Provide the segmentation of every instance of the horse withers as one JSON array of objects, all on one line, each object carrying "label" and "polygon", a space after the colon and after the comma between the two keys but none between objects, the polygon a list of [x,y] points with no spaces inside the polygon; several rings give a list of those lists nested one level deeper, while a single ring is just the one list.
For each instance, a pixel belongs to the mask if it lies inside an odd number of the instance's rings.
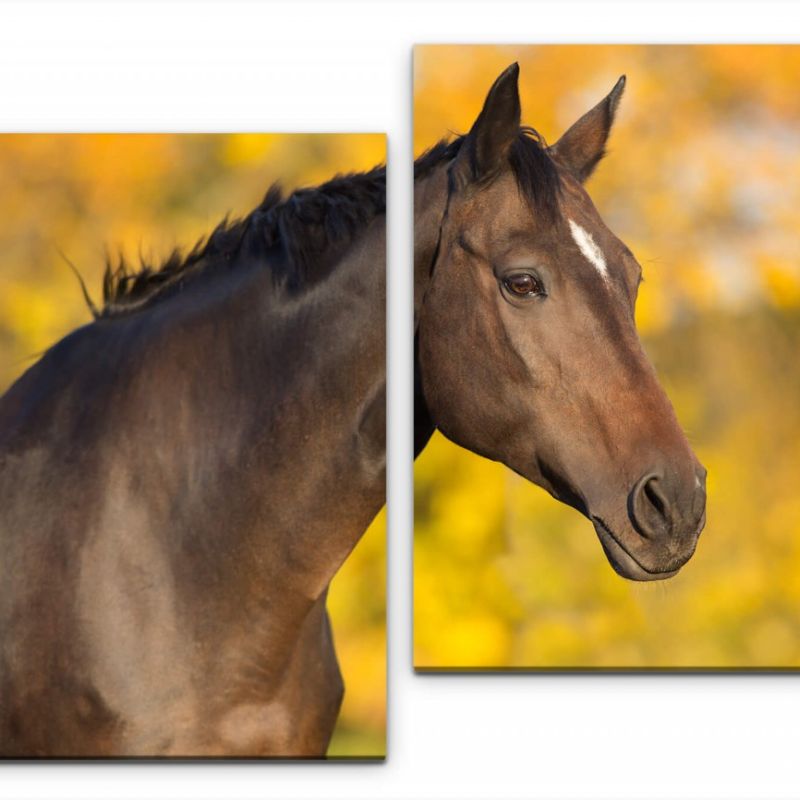
[{"label": "horse withers", "polygon": [[327,585],[385,501],[385,172],[382,168],[297,192],[284,201],[275,189],[243,221],[222,225],[186,258],[175,256],[157,269],[107,268],[104,308],[94,310],[96,319],[56,344],[0,398],[0,755],[7,757],[196,756],[324,756],[344,693],[326,607]]},{"label": "horse withers", "polygon": [[630,250],[606,227],[583,186],[601,158],[626,81],[622,77],[611,92],[549,148],[534,129],[520,126],[519,69],[515,63],[498,77],[468,135],[438,144],[415,163],[415,324],[416,328],[415,445],[418,454],[436,428],[457,444],[504,464],[590,518],[612,567],[627,579],[652,580],[670,577],[692,556],[705,520],[705,470],[697,460],[637,336],[633,314],[642,271]]}]

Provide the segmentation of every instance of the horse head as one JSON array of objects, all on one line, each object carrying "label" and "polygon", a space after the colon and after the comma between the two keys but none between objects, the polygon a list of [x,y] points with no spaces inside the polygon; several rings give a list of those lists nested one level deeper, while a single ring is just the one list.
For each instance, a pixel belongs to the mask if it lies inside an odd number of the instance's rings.
[{"label": "horse head", "polygon": [[555,145],[548,147],[533,129],[522,127],[517,64],[502,73],[489,91],[482,110],[449,164],[448,194],[435,255],[418,318],[418,369],[422,395],[432,422],[453,442],[506,465],[590,518],[611,565],[622,576],[640,581],[671,577],[692,555],[705,520],[705,471],[694,454],[638,338],[633,314],[642,270],[628,247],[605,225],[583,185],[600,160],[625,86],[622,77],[608,96],[576,122]]}]

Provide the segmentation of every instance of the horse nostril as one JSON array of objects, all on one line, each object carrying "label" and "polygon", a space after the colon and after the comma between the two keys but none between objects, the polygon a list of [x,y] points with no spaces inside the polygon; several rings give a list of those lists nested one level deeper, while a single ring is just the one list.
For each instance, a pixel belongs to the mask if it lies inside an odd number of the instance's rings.
[{"label": "horse nostril", "polygon": [[656,510],[660,516],[666,516],[667,501],[662,494],[656,478],[650,478],[643,486],[643,491],[647,499]]},{"label": "horse nostril", "polygon": [[669,502],[664,490],[663,480],[656,473],[648,473],[638,481],[630,495],[629,508],[631,519],[638,532],[645,538],[654,538],[668,534],[672,526],[672,516]]}]

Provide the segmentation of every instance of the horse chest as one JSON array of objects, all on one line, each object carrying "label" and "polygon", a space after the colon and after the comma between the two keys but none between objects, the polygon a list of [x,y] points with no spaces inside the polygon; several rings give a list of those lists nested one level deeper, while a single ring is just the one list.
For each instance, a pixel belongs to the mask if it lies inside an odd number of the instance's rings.
[{"label": "horse chest", "polygon": [[[299,636],[290,643],[283,643],[288,652],[283,656],[265,651],[261,665],[263,678],[259,679],[259,667],[252,664],[241,665],[233,680],[240,685],[245,673],[247,690],[227,694],[238,699],[224,709],[215,726],[217,740],[210,746],[217,751],[245,755],[321,755],[325,753],[336,721],[343,694],[343,684],[333,645],[324,593],[313,607],[301,626]],[[276,662],[282,664],[278,675],[274,674]]]}]

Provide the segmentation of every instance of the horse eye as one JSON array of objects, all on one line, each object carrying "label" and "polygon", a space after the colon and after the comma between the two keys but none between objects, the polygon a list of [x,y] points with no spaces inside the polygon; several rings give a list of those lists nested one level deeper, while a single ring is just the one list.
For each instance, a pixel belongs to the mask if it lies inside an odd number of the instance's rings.
[{"label": "horse eye", "polygon": [[526,297],[540,295],[544,295],[544,288],[540,280],[534,275],[527,273],[521,273],[504,277],[503,284],[508,291],[512,294],[519,297]]}]

